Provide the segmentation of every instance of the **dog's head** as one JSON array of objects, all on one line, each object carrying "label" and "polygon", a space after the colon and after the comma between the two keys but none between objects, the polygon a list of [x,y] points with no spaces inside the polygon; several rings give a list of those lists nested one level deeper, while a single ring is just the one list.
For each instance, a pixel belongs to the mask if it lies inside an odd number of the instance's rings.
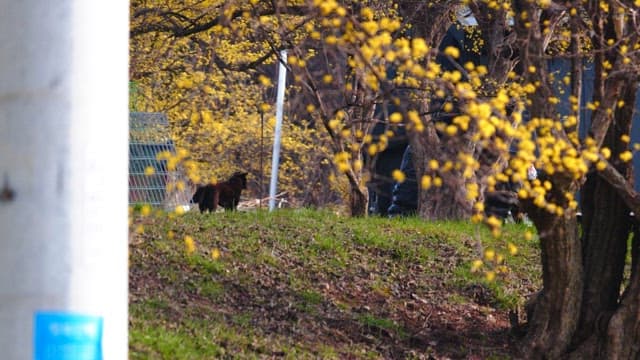
[{"label": "dog's head", "polygon": [[244,172],[237,172],[233,174],[232,179],[236,179],[240,181],[241,185],[241,189],[246,189],[247,187],[247,177],[248,173]]},{"label": "dog's head", "polygon": [[200,203],[202,200],[204,193],[205,186],[199,185],[196,188],[196,190],[191,200],[191,203]]}]

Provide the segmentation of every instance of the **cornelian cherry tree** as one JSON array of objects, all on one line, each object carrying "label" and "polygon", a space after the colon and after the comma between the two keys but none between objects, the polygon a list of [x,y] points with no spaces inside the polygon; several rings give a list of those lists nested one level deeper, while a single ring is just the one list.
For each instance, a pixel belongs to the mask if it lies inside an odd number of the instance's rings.
[{"label": "cornelian cherry tree", "polygon": [[[130,2],[130,51],[131,109],[135,111],[159,111],[168,113],[173,139],[178,147],[188,150],[168,159],[170,167],[180,162],[194,183],[203,183],[226,179],[233,171],[249,171],[249,195],[266,197],[271,149],[275,119],[275,90],[273,81],[277,64],[278,30],[282,27],[266,16],[261,22],[258,14],[241,11],[232,2],[218,1],[134,1]],[[326,146],[326,135],[303,121],[294,120],[284,122],[278,190],[303,205],[322,205],[335,200],[338,195],[337,182],[327,183],[326,178],[331,172],[331,155]],[[301,163],[314,165],[301,167]],[[248,2],[244,8],[250,9]]]}]

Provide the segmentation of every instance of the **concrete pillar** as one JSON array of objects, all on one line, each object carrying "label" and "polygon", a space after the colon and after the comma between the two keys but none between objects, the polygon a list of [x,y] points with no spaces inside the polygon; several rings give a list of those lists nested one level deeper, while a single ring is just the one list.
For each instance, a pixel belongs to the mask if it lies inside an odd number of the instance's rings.
[{"label": "concrete pillar", "polygon": [[79,0],[0,0],[0,358],[5,359],[127,359],[127,290],[127,208],[128,70],[128,0],[95,1]]}]

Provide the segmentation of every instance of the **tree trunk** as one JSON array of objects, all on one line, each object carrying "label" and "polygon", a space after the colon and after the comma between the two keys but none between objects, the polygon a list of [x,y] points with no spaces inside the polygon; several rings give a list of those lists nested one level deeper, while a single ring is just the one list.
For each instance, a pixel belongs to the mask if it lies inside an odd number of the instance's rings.
[{"label": "tree trunk", "polygon": [[636,359],[640,358],[640,264],[639,260],[640,252],[640,232],[637,225],[633,235],[633,247],[632,254],[633,262],[629,286],[623,295],[618,309],[609,322],[608,326],[603,358],[610,359]]},{"label": "tree trunk", "polygon": [[356,217],[362,217],[367,216],[368,212],[368,191],[366,187],[356,187],[352,186],[350,196],[350,208],[351,216]]},{"label": "tree trunk", "polygon": [[[629,286],[622,297],[622,299],[615,312],[603,313],[602,318],[598,320],[592,336],[580,344],[578,348],[572,352],[568,358],[577,360],[582,359],[640,359],[640,334],[638,330],[640,326],[640,281],[639,270],[636,265],[633,269]],[[637,242],[635,242],[636,253],[637,257]]]},{"label": "tree trunk", "polygon": [[[618,306],[620,290],[623,279],[627,242],[631,228],[630,211],[614,188],[596,173],[592,173],[583,187],[582,205],[583,217],[583,233],[582,238],[584,267],[586,280],[581,311],[580,328],[573,342],[580,344],[580,348],[599,348],[589,344],[605,337],[607,323]],[[620,116],[618,122],[610,128],[604,142],[616,155],[627,149],[627,144],[619,140],[622,133],[629,133],[631,113],[628,117]],[[629,179],[631,172],[630,165],[620,162],[615,168]],[[597,356],[593,352],[585,355]],[[580,349],[580,354],[585,350]]]},{"label": "tree trunk", "polygon": [[436,220],[462,220],[471,218],[472,206],[470,201],[466,199],[465,183],[462,177],[454,173],[449,173],[442,177],[444,178],[442,186],[421,191],[421,197],[419,213],[422,218]]},{"label": "tree trunk", "polygon": [[527,212],[539,231],[543,266],[543,277],[544,287],[535,300],[533,312],[529,321],[527,336],[524,340],[525,355],[531,359],[557,358],[565,352],[571,341],[573,333],[577,327],[583,286],[581,253],[581,246],[578,235],[578,228],[575,216],[558,217],[538,208],[530,208]]},{"label": "tree trunk", "polygon": [[[621,195],[601,174],[594,171],[589,174],[581,192],[582,230],[580,241],[571,229],[574,225],[540,216],[540,210],[533,209],[530,215],[539,230],[542,248],[544,287],[540,296],[535,303],[535,309],[530,321],[530,326],[525,343],[525,353],[531,358],[610,359],[637,359],[640,353],[640,307],[639,241],[636,226],[633,244],[631,274],[626,285],[623,277],[628,247],[628,239],[634,224],[629,209]],[[612,150],[611,160],[617,171],[629,181],[632,177],[631,164],[620,161],[618,155],[628,148],[628,144],[621,140],[621,135],[630,133],[632,108],[624,108],[617,111],[614,121],[603,138],[603,146]],[[623,99],[634,103],[636,90],[634,86],[626,86]],[[620,296],[622,285],[626,286],[625,292]]]},{"label": "tree trunk", "polygon": [[[602,270],[614,272],[609,277],[614,284],[603,289],[611,291],[610,307],[616,309],[607,325],[606,336],[600,337],[601,345],[603,349],[601,358],[612,359],[640,359],[640,226],[630,215],[628,207],[624,203],[620,194],[611,194],[609,199],[602,199],[599,210],[606,214],[610,223],[618,226],[612,234],[602,233],[598,240],[604,242],[608,239],[612,244],[607,254],[599,254],[599,258],[607,258],[610,253],[612,265]],[[628,144],[620,139],[622,134],[630,134],[633,120],[634,106],[625,106],[615,112],[616,122],[610,128],[604,143],[611,147],[615,155],[628,149]],[[632,234],[633,243],[630,250],[632,259],[629,279],[623,294],[618,298],[623,278],[626,256],[628,249],[629,234]],[[637,93],[637,82],[625,82],[622,92],[622,98],[629,104],[635,104]],[[633,170],[631,162],[616,164],[617,170],[633,184]],[[607,212],[604,203],[608,200],[609,204],[618,204],[618,209],[613,212]],[[614,188],[607,183],[602,187]],[[598,179],[604,183],[604,179]]]},{"label": "tree trunk", "polygon": [[433,185],[428,189],[424,189],[420,186],[422,175],[430,175],[427,168],[427,164],[432,158],[441,162],[445,159],[455,158],[455,148],[444,146],[433,128],[429,124],[421,135],[411,137],[411,143],[414,159],[414,166],[419,187],[418,212],[421,218],[433,220],[456,220],[467,219],[471,216],[472,208],[471,202],[466,197],[465,180],[456,170],[436,174],[442,178],[442,186]]}]

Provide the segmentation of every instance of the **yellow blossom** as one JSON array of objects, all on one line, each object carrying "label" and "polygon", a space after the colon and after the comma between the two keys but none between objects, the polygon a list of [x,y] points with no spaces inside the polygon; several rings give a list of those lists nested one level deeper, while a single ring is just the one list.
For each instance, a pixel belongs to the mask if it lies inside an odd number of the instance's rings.
[{"label": "yellow blossom", "polygon": [[444,53],[449,56],[457,59],[460,55],[460,51],[458,48],[451,46],[447,46],[449,47],[445,48]]},{"label": "yellow blossom", "polygon": [[141,215],[143,216],[147,216],[151,214],[151,210],[152,210],[150,205],[148,204],[146,204],[142,206],[141,211]]},{"label": "yellow blossom", "polygon": [[477,259],[472,262],[471,271],[474,272],[478,271],[483,265],[483,264],[482,260]]},{"label": "yellow blossom", "polygon": [[[363,164],[362,160],[358,159],[359,160],[355,160],[353,164],[353,167],[355,171],[359,171],[363,168]],[[356,145],[358,144],[353,144]]]},{"label": "yellow blossom", "polygon": [[421,58],[425,56],[429,50],[429,48],[426,42],[423,38],[415,38],[411,40],[412,50],[412,57],[415,58]]},{"label": "yellow blossom", "polygon": [[428,189],[431,187],[432,183],[432,179],[430,176],[426,175],[424,175],[421,180],[421,185],[422,189]]},{"label": "yellow blossom", "polygon": [[633,156],[631,152],[630,151],[626,151],[622,153],[619,156],[622,161],[627,162],[631,160]]},{"label": "yellow blossom", "polygon": [[484,251],[484,258],[489,261],[493,261],[496,255],[495,250],[491,249],[488,249]]},{"label": "yellow blossom", "polygon": [[365,7],[361,9],[360,14],[364,20],[371,20],[373,19],[374,13],[372,9],[368,7]]},{"label": "yellow blossom", "polygon": [[392,176],[395,181],[399,183],[403,183],[405,181],[406,177],[406,175],[401,170],[397,169],[396,169],[392,171]]},{"label": "yellow blossom", "polygon": [[193,238],[191,236],[187,235],[184,238],[184,242],[186,250],[187,253],[190,254],[194,253],[196,249],[195,242]]},{"label": "yellow blossom", "polygon": [[389,121],[393,123],[400,123],[402,120],[402,114],[401,114],[397,112],[393,112],[389,117]]},{"label": "yellow blossom", "polygon": [[260,75],[258,79],[259,79],[260,83],[264,86],[270,86],[272,83],[270,78],[264,75]]},{"label": "yellow blossom", "polygon": [[491,227],[496,228],[501,226],[501,222],[498,218],[494,216],[490,216],[487,220],[487,225],[489,225]]},{"label": "yellow blossom", "polygon": [[472,200],[476,198],[479,194],[478,184],[474,183],[470,183],[466,185],[467,194],[466,195],[467,199]]},{"label": "yellow blossom", "polygon": [[367,149],[370,156],[373,156],[377,154],[378,150],[378,148],[377,144],[373,144],[369,145],[368,149]]}]

